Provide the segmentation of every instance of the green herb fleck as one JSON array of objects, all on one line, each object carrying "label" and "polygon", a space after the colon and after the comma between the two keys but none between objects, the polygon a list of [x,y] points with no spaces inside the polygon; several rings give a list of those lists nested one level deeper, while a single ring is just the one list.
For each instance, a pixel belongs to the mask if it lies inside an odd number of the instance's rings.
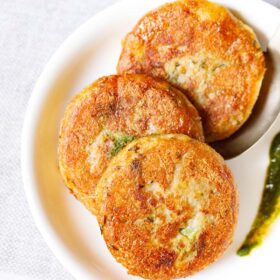
[{"label": "green herb fleck", "polygon": [[214,72],[219,69],[226,66],[226,64],[225,63],[221,63],[216,65],[215,65],[212,70],[212,72]]},{"label": "green herb fleck", "polygon": [[203,60],[200,65],[200,68],[205,69],[206,69],[206,65],[207,67],[206,63],[206,62],[207,61]]},{"label": "green herb fleck", "polygon": [[132,136],[120,134],[115,136],[113,141],[114,145],[110,153],[110,156],[113,157],[125,146],[130,142],[134,140],[135,138],[135,136]]},{"label": "green herb fleck", "polygon": [[182,228],[179,230],[180,234],[190,239],[192,239],[195,235],[195,230],[189,226],[186,226],[188,227]]},{"label": "green herb fleck", "polygon": [[149,216],[147,216],[147,220],[150,222],[154,222],[155,218],[155,216],[151,215]]}]

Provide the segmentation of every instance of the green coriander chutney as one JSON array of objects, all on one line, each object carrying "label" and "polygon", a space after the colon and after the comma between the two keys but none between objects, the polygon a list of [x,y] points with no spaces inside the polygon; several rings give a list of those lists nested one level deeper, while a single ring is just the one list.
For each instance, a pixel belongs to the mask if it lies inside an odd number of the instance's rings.
[{"label": "green coriander chutney", "polygon": [[272,143],[270,150],[270,164],[267,171],[267,175],[261,203],[258,212],[251,229],[246,238],[244,242],[240,248],[236,253],[240,256],[245,256],[250,254],[250,253],[255,247],[260,245],[264,239],[271,225],[276,219],[280,212],[280,133],[277,134]]}]

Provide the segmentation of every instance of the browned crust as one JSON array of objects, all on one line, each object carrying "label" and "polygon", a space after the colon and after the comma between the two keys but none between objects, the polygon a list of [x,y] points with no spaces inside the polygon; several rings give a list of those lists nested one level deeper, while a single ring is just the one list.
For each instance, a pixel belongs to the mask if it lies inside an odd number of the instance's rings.
[{"label": "browned crust", "polygon": [[[207,145],[183,135],[161,135],[141,138],[134,141],[121,151],[112,161],[99,182],[97,188],[98,220],[106,243],[113,256],[128,269],[128,273],[150,279],[168,279],[189,276],[206,267],[217,259],[226,249],[232,241],[233,233],[237,222],[239,199],[232,174],[222,158]],[[202,215],[210,215],[214,221],[208,223],[192,245],[192,249],[183,259],[179,260],[180,249],[176,250],[171,246],[172,241],[184,223],[193,217],[195,209],[186,201],[191,195],[191,184],[198,184],[194,194],[198,196],[203,192],[209,194],[206,200],[200,199]],[[180,161],[182,165],[180,176],[180,184],[174,195],[157,196],[155,192],[147,192],[147,186],[152,182],[157,182],[166,195],[171,188],[171,183],[175,175],[175,167]],[[165,220],[161,213],[155,211],[161,202],[173,213],[177,213],[171,221]],[[190,254],[196,250],[197,255],[189,261]],[[155,219],[162,219],[163,223],[159,226]],[[142,224],[136,223],[139,219],[144,220]],[[154,215],[154,220],[149,219],[150,215]]]},{"label": "browned crust", "polygon": [[[248,118],[257,99],[265,70],[265,59],[260,46],[255,35],[251,29],[236,18],[226,9],[219,5],[202,0],[182,0],[164,5],[150,12],[141,19],[130,33],[124,38],[122,51],[117,68],[118,73],[144,73],[165,79],[184,91],[199,111],[202,117],[207,143],[227,138],[240,128]],[[202,93],[198,93],[200,82],[208,78],[191,76],[182,82],[172,78],[165,70],[165,64],[175,58],[194,57],[199,54],[204,55],[206,59],[211,58],[226,62],[226,66],[220,67],[217,71],[212,69],[216,74],[204,82],[207,84],[202,88]],[[158,49],[163,47],[166,49],[163,54]],[[188,72],[188,65],[185,65]],[[207,60],[205,66],[208,67]]]},{"label": "browned crust", "polygon": [[96,152],[100,155],[100,159],[93,170],[90,170],[87,147],[94,141],[99,133],[105,129],[114,132],[120,132],[128,135],[139,136],[153,134],[149,129],[149,124],[156,126],[158,133],[183,133],[203,141],[204,139],[200,118],[197,111],[185,97],[182,93],[172,87],[168,83],[143,75],[131,75],[127,74],[122,76],[118,75],[110,76],[101,78],[75,96],[67,108],[61,125],[58,150],[60,170],[65,183],[75,196],[80,200],[95,214],[94,204],[95,188],[98,181],[110,160],[109,149],[109,143],[103,143]]}]

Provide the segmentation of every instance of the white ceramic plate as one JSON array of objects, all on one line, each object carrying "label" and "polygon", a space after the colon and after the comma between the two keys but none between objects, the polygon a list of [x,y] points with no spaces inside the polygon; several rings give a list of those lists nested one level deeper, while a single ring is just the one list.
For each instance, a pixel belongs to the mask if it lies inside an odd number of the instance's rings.
[{"label": "white ceramic plate", "polygon": [[[29,106],[24,127],[22,149],[22,168],[25,187],[30,207],[37,225],[49,246],[60,261],[77,279],[137,279],[137,277],[127,275],[126,270],[114,260],[107,249],[100,232],[96,219],[76,200],[71,196],[63,185],[58,169],[56,148],[57,144],[59,123],[66,105],[70,98],[85,86],[100,76],[115,73],[115,69],[121,49],[120,41],[144,13],[166,2],[162,0],[126,0],[115,5],[97,15],[87,22],[65,41],[48,64],[36,85]],[[280,128],[280,116],[270,130],[253,148],[237,158],[228,162],[237,180],[241,198],[240,217],[233,243],[222,258],[205,270],[192,277],[196,279],[248,279],[278,279],[278,268],[280,256],[280,222],[276,223],[262,247],[254,251],[251,256],[243,258],[236,256],[236,251],[242,242],[249,229],[257,210],[262,191],[268,160],[268,152],[270,143],[273,137]],[[217,0],[240,14],[242,18],[255,28],[262,44],[271,38],[280,22],[280,12],[275,8],[258,0]]]}]

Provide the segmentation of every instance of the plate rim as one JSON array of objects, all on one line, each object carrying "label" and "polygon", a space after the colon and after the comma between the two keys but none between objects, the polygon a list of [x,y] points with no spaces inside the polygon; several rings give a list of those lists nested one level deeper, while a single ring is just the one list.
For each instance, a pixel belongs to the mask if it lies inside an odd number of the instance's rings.
[{"label": "plate rim", "polygon": [[[33,147],[37,124],[37,118],[33,117],[38,116],[43,103],[47,96],[47,91],[42,91],[41,95],[36,94],[45,84],[46,77],[50,76],[54,69],[58,67],[59,63],[66,54],[69,53],[68,47],[70,43],[74,41],[75,37],[86,30],[88,26],[103,19],[106,15],[111,13],[126,3],[131,2],[128,0],[122,0],[111,5],[95,14],[83,23],[70,34],[60,45],[51,56],[47,63],[44,67],[42,72],[37,80],[30,96],[25,114],[21,137],[21,150],[20,154],[21,164],[21,174],[26,197],[30,211],[36,226],[51,251],[65,269],[68,272],[77,279],[99,279],[96,270],[96,275],[88,274],[79,267],[82,267],[68,251],[66,246],[61,241],[56,232],[52,226],[42,205],[35,178],[34,163],[34,151]],[[280,10],[274,6],[262,0],[254,0],[272,7],[278,11],[280,16]],[[170,0],[168,2],[174,2]],[[214,2],[216,0],[210,0]]]}]

